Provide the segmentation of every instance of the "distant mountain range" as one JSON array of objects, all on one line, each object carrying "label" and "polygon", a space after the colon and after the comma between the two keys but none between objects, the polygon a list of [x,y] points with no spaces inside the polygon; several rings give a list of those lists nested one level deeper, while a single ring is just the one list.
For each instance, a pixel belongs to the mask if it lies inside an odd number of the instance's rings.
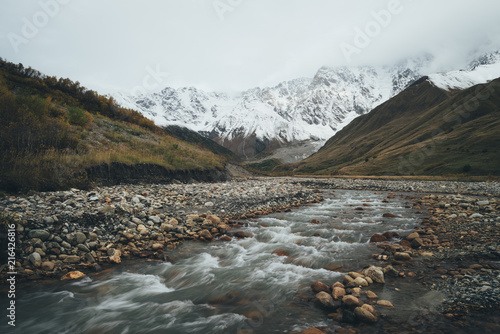
[{"label": "distant mountain range", "polygon": [[440,74],[426,74],[426,69],[432,60],[430,56],[405,60],[393,66],[331,67],[321,67],[312,79],[302,78],[280,83],[276,86],[268,88],[255,88],[233,95],[217,92],[206,92],[193,87],[176,89],[168,87],[159,92],[141,96],[130,96],[124,93],[114,94],[116,101],[122,106],[138,110],[159,125],[183,125],[214,140],[244,158],[252,158],[259,153],[273,151],[276,157],[285,162],[291,162],[301,160],[316,151],[331,137],[357,117],[366,113],[393,97],[424,75],[428,75],[435,86],[445,89],[464,89],[478,83],[486,82],[500,76],[500,53],[496,52],[486,55],[475,60],[464,70]]}]

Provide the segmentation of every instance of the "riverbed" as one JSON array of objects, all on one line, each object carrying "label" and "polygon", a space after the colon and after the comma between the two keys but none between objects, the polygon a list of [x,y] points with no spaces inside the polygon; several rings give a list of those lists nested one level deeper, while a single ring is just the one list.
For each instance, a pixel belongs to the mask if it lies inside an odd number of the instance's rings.
[{"label": "riverbed", "polygon": [[[168,253],[173,262],[133,261],[100,273],[91,274],[77,281],[45,282],[21,290],[17,297],[17,333],[278,333],[300,331],[309,327],[327,325],[329,320],[311,301],[310,284],[316,280],[331,283],[341,279],[349,271],[358,270],[373,262],[369,255],[378,252],[375,245],[369,242],[370,236],[387,231],[395,231],[402,235],[409,234],[423,216],[413,209],[406,193],[389,198],[387,192],[343,190],[324,190],[324,202],[302,206],[293,210],[241,221],[238,230],[245,232],[249,237],[226,242],[218,241],[209,242],[188,241]],[[380,286],[377,291],[378,295],[397,299],[404,296],[394,296],[394,288]],[[1,332],[12,332],[3,323],[0,328]],[[383,213],[391,213],[398,217],[384,218]]]}]

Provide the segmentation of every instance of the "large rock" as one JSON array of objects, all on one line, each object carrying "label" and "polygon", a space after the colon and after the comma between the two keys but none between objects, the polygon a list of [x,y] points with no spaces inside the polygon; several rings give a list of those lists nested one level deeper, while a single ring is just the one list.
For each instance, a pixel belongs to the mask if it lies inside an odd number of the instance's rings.
[{"label": "large rock", "polygon": [[375,323],[379,320],[378,319],[376,316],[366,309],[361,307],[357,307],[354,309],[354,313],[356,317],[356,318],[363,322],[368,323]]},{"label": "large rock", "polygon": [[353,282],[354,282],[354,278],[349,275],[345,275],[343,279],[343,282],[345,285],[350,283]]},{"label": "large rock", "polygon": [[394,253],[394,259],[398,261],[410,261],[412,259],[410,254],[405,252],[398,252]]},{"label": "large rock", "polygon": [[239,231],[235,232],[234,231],[234,236],[237,238],[241,239],[246,238],[253,237],[253,234],[249,232]]},{"label": "large rock", "polygon": [[63,262],[68,263],[79,263],[80,261],[80,257],[76,255],[70,255],[66,257]]},{"label": "large rock", "polygon": [[42,263],[41,257],[39,253],[35,252],[33,252],[28,256],[28,260],[31,262],[34,267],[40,267]]},{"label": "large rock", "polygon": [[55,265],[54,264],[54,263],[50,261],[46,261],[41,264],[41,269],[45,271],[51,271],[53,270]]},{"label": "large rock", "polygon": [[339,300],[343,298],[346,294],[346,292],[344,288],[340,287],[333,287],[332,291],[332,295],[334,299]]},{"label": "large rock", "polygon": [[311,287],[314,292],[314,293],[318,293],[323,291],[324,292],[330,293],[330,291],[331,291],[329,286],[319,281],[317,281],[311,285]]},{"label": "large rock", "polygon": [[384,236],[380,234],[375,234],[370,238],[370,242],[382,242],[387,240],[388,239]]},{"label": "large rock", "polygon": [[168,232],[172,230],[173,229],[173,225],[165,223],[162,223],[160,227],[160,231],[163,232]]},{"label": "large rock", "polygon": [[150,216],[149,219],[150,220],[155,224],[160,224],[161,220],[158,216],[154,215],[152,216]]},{"label": "large rock", "polygon": [[37,238],[42,240],[43,241],[47,240],[49,238],[50,234],[48,231],[39,229],[34,229],[36,230],[31,230],[28,235],[29,235],[29,238],[33,239]]},{"label": "large rock", "polygon": [[383,216],[385,218],[398,218],[400,217],[391,213],[384,213]]},{"label": "large rock", "polygon": [[329,293],[322,291],[315,295],[319,304],[323,307],[328,309],[337,307],[334,301],[332,296]]},{"label": "large rock", "polygon": [[351,295],[347,295],[342,298],[342,302],[348,307],[353,308],[359,306],[361,306],[363,303],[356,297]]},{"label": "large rock", "polygon": [[390,301],[386,300],[379,300],[378,302],[377,300],[377,305],[383,306],[385,307],[394,308],[393,304]]},{"label": "large rock", "polygon": [[76,232],[75,235],[75,239],[78,245],[79,244],[83,244],[87,239],[86,235],[84,233],[80,232]]},{"label": "large rock", "polygon": [[277,249],[271,253],[278,256],[289,256],[289,254],[286,250],[282,249]]},{"label": "large rock", "polygon": [[79,271],[73,271],[69,272],[63,276],[62,275],[61,280],[72,280],[80,278],[86,276],[85,274]]},{"label": "large rock", "polygon": [[366,276],[371,278],[374,282],[381,283],[385,283],[384,274],[382,268],[374,266],[370,266],[369,268],[365,269],[364,273]]},{"label": "large rock", "polygon": [[369,285],[367,281],[363,278],[362,277],[358,277],[353,281],[360,286],[365,287]]},{"label": "large rock", "polygon": [[[121,251],[119,250],[114,249],[114,253],[113,251],[109,258],[110,262],[115,263],[121,263]],[[109,252],[108,253],[109,255]]]},{"label": "large rock", "polygon": [[387,265],[383,270],[385,276],[399,277],[399,272],[391,265]]},{"label": "large rock", "polygon": [[205,229],[201,231],[200,230],[199,236],[202,237],[206,240],[212,240],[213,238],[212,234],[206,229]]},{"label": "large rock", "polygon": [[417,249],[423,246],[424,244],[421,238],[416,238],[411,241],[411,247],[415,249]]},{"label": "large rock", "polygon": [[416,232],[414,232],[412,233],[406,237],[406,240],[411,241],[414,239],[419,237],[419,234]]},{"label": "large rock", "polygon": [[217,225],[221,223],[221,219],[218,216],[214,215],[209,215],[205,218],[210,221],[215,225]]}]

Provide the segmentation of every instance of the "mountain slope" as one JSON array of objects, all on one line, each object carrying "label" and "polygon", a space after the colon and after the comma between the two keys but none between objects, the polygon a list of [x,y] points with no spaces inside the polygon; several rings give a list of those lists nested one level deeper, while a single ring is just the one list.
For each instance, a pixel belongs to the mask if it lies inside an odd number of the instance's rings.
[{"label": "mountain slope", "polygon": [[475,175],[500,174],[500,78],[487,84],[479,85],[460,91],[448,91],[440,88],[428,78],[424,77],[396,96],[368,113],[356,119],[330,139],[317,153],[298,163],[277,168],[281,171],[287,171],[299,174],[338,174],[392,175],[419,174],[436,175],[466,173]]},{"label": "mountain slope", "polygon": [[0,60],[0,189],[13,191],[66,189],[72,187],[88,188],[92,181],[121,182],[148,180],[158,182],[171,180],[179,176],[182,180],[224,177],[223,167],[229,155],[216,154],[205,148],[206,144],[192,144],[169,135],[136,111],[115,106],[113,100],[88,90],[71,80],[48,77],[35,70]]},{"label": "mountain slope", "polygon": [[[234,96],[215,92],[204,92],[195,88],[166,88],[160,92],[144,96],[129,96],[123,93],[114,95],[118,102],[125,107],[136,109],[159,125],[182,125],[205,135],[244,157],[250,158],[262,151],[268,151],[285,146],[290,146],[313,141],[319,142],[319,145],[307,145],[312,149],[319,146],[353,119],[366,112],[398,93],[413,81],[419,78],[428,59],[405,61],[391,67],[322,67],[312,79],[303,78],[281,83],[275,87],[250,89]],[[304,158],[303,154],[298,154],[297,159]]]}]

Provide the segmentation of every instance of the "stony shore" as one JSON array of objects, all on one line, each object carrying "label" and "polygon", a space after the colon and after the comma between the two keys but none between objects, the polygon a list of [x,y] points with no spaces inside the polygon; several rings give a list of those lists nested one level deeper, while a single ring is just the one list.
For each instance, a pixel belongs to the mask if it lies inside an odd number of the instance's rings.
[{"label": "stony shore", "polygon": [[[11,218],[17,229],[15,271],[19,274],[18,279],[58,278],[73,270],[88,271],[97,271],[107,264],[120,263],[123,258],[150,258],[168,259],[168,249],[188,240],[210,241],[215,239],[228,240],[232,237],[246,237],[241,233],[231,234],[232,219],[246,218],[286,209],[306,203],[320,201],[321,197],[305,187],[276,179],[256,179],[214,183],[155,185],[124,185],[96,188],[90,191],[75,190],[39,193],[28,196],[0,198],[0,213]],[[9,271],[6,264],[0,268],[3,276]]]}]

